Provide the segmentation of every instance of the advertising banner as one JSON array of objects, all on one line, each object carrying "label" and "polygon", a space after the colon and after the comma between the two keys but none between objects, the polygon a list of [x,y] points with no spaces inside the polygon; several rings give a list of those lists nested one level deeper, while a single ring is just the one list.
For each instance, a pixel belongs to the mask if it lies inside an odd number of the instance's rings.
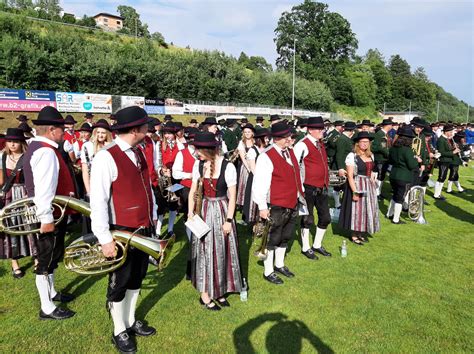
[{"label": "advertising banner", "polygon": [[149,114],[165,114],[165,99],[161,98],[145,98],[145,111]]},{"label": "advertising banner", "polygon": [[85,93],[60,92],[56,92],[56,101],[57,107],[60,112],[82,112],[105,113],[112,113],[112,96],[108,95]]},{"label": "advertising banner", "polygon": [[13,111],[36,112],[40,111],[43,107],[48,106],[56,107],[55,97],[54,92],[50,91],[26,90],[4,89],[0,89],[0,111]]}]

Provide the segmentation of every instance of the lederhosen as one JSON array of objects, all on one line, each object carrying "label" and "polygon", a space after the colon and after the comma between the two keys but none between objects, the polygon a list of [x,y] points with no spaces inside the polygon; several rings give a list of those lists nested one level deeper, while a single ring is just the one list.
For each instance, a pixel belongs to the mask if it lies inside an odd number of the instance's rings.
[{"label": "lederhosen", "polygon": [[311,228],[314,224],[314,215],[313,210],[316,206],[318,217],[318,222],[317,227],[325,230],[331,221],[328,200],[328,194],[329,178],[327,157],[325,147],[321,142],[317,142],[319,149],[309,138],[305,138],[301,141],[308,147],[308,155],[303,160],[305,170],[304,189],[304,193],[309,213],[301,218],[301,227],[306,229]]},{"label": "lederhosen", "polygon": [[[30,162],[34,152],[41,148],[50,148],[54,151],[59,164],[59,169],[58,182],[55,195],[63,195],[68,196],[72,194],[77,197],[77,188],[72,173],[62,155],[60,151],[47,143],[38,141],[32,141],[24,155],[24,168],[25,184],[29,198],[35,196],[35,190],[33,172]],[[36,270],[36,274],[41,275],[48,274],[52,274],[57,267],[64,254],[64,239],[66,231],[67,221],[67,215],[61,222],[57,224],[54,231],[50,233],[38,234],[38,264]],[[67,208],[65,214],[69,215],[75,213]],[[57,216],[58,212],[54,210],[53,215]],[[46,183],[49,181],[43,181]]]},{"label": "lederhosen", "polygon": [[[140,227],[145,227],[137,233],[143,236],[151,237],[154,233],[152,216],[153,208],[152,189],[146,160],[139,148],[135,150],[137,161],[137,166],[115,142],[104,148],[111,154],[117,167],[118,174],[116,180],[111,183],[111,196],[109,202],[109,221],[111,230],[123,230],[134,232]],[[121,302],[125,296],[126,290],[139,290],[148,268],[148,255],[142,251],[130,246],[125,263],[118,269],[110,273],[107,292],[107,301],[112,302]]]}]

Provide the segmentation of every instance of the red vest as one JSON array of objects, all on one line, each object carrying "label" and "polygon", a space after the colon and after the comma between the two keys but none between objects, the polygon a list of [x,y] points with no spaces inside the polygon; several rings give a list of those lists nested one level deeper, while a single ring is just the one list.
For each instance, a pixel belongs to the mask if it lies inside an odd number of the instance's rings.
[{"label": "red vest", "polygon": [[162,144],[163,147],[162,152],[162,164],[168,168],[171,169],[177,154],[179,150],[177,144],[176,140],[173,147],[173,149],[170,149],[166,141],[163,141]]},{"label": "red vest", "polygon": [[[78,148],[80,152],[82,151],[82,147],[85,141],[81,139],[79,139],[78,141],[77,139],[78,147]],[[76,159],[76,165],[81,166],[82,162],[80,158],[80,157]]]},{"label": "red vest", "polygon": [[115,142],[104,148],[110,153],[114,160],[117,167],[118,173],[117,179],[111,184],[111,197],[109,201],[109,222],[115,225],[133,228],[138,228],[141,226],[147,227],[151,226],[153,213],[153,207],[152,192],[146,160],[139,149],[137,154],[139,162],[140,170],[120,148]]},{"label": "red vest", "polygon": [[64,140],[68,141],[71,145],[77,140],[80,138],[80,132],[76,132],[72,133],[72,132],[68,130],[64,132]]},{"label": "red vest", "polygon": [[158,176],[154,168],[154,144],[151,138],[147,136],[145,136],[144,143],[144,145],[140,144],[140,148],[143,153],[144,153],[146,161],[148,166],[150,166],[148,169],[151,182],[154,187],[158,187]]},{"label": "red vest", "polygon": [[273,205],[292,209],[296,208],[298,199],[298,191],[303,195],[300,174],[298,167],[298,163],[293,151],[288,149],[293,166],[287,163],[286,161],[276,149],[272,146],[266,153],[273,165],[273,169],[270,192],[270,204]]},{"label": "red vest", "polygon": [[[196,159],[191,153],[188,148],[181,150],[181,152],[183,156],[183,172],[188,173],[192,173],[193,169]],[[192,183],[192,179],[184,179],[179,183],[186,187],[191,188]]]},{"label": "red vest", "polygon": [[329,178],[328,171],[327,156],[325,148],[323,143],[319,141],[320,149],[319,151],[313,142],[308,138],[304,138],[303,141],[308,148],[309,152],[307,156],[303,159],[305,170],[305,178],[304,183],[314,187],[329,187]]}]

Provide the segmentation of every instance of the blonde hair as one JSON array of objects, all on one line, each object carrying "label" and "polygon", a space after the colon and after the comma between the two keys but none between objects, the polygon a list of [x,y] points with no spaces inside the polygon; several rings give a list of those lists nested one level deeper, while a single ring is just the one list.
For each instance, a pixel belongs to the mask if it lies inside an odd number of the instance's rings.
[{"label": "blonde hair", "polygon": [[[25,141],[18,141],[20,143],[21,149],[21,154],[25,153],[27,149],[27,145]],[[3,152],[7,155],[11,155],[12,153],[8,146],[8,145],[6,142]],[[16,141],[18,140],[8,140],[5,142],[12,141]]]},{"label": "blonde hair", "polygon": [[242,136],[241,140],[244,144],[244,146],[246,146],[246,142],[247,138],[245,137],[244,130],[247,129],[251,131],[252,133],[252,137],[249,139],[247,139],[252,141],[252,146],[255,145],[255,140],[254,136],[255,134],[253,130],[249,128],[244,128],[242,132]]},{"label": "blonde hair", "polygon": [[364,156],[368,158],[372,158],[372,156],[370,140],[369,139],[369,143],[368,147],[365,152],[359,147],[359,141],[356,142],[354,147],[354,151],[356,155],[360,156]]},{"label": "blonde hair", "polygon": [[[112,133],[108,130],[104,128],[98,127],[99,128],[95,128],[92,133],[91,139],[90,139],[93,144],[93,153],[94,155],[104,146],[113,141],[112,137]],[[99,142],[97,140],[97,133],[98,129],[102,129],[106,130],[106,138],[103,144],[103,146],[99,146]]]}]

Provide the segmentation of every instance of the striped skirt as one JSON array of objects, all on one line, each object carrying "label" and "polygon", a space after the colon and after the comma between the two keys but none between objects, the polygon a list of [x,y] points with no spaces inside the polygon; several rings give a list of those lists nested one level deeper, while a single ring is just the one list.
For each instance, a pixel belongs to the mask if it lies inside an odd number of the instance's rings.
[{"label": "striped skirt", "polygon": [[363,193],[360,197],[358,202],[352,201],[352,194],[348,183],[346,183],[339,221],[339,226],[352,231],[357,232],[372,234],[380,230],[379,210],[377,196],[377,190],[375,182],[371,181],[367,176],[355,176],[355,180],[356,190]]},{"label": "striped skirt", "polygon": [[238,245],[236,229],[234,222],[232,224],[232,230],[230,234],[226,236],[223,234],[222,227],[226,219],[228,206],[228,201],[226,197],[216,198],[209,198],[205,197],[203,200],[202,213],[202,218],[211,229],[209,233],[200,239],[192,235],[192,242],[191,273],[191,280],[193,285],[199,293],[207,292],[211,298],[216,299],[221,297],[228,293],[236,292],[240,292],[242,288],[241,272],[238,251]]},{"label": "striped skirt", "polygon": [[[1,233],[0,234],[0,259],[17,259],[29,256],[35,257],[37,254],[37,234],[31,234],[23,236],[11,236]],[[26,189],[23,184],[14,184],[6,195],[6,205],[13,201],[27,197]],[[22,220],[18,220],[18,223],[22,223]]]},{"label": "striped skirt", "polygon": [[240,171],[239,175],[237,191],[237,199],[236,204],[240,206],[243,206],[245,202],[245,195],[247,183],[249,175],[248,171],[243,163],[241,163]]}]

